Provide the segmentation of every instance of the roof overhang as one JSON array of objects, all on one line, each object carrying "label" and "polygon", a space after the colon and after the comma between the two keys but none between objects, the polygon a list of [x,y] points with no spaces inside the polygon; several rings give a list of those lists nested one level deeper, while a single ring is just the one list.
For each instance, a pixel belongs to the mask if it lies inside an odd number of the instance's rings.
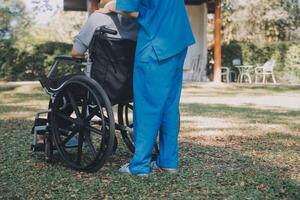
[{"label": "roof overhang", "polygon": [[[88,1],[101,1],[99,0],[64,0],[64,10],[67,11],[87,11],[88,9]],[[214,11],[214,7],[213,4],[214,0],[185,0],[186,5],[200,5],[204,3],[208,3],[209,12],[213,12]]]},{"label": "roof overhang", "polygon": [[67,11],[87,11],[88,9],[88,1],[86,0],[64,0],[64,10]]},{"label": "roof overhang", "polygon": [[185,0],[185,4],[190,5],[198,5],[209,2],[211,0]]}]

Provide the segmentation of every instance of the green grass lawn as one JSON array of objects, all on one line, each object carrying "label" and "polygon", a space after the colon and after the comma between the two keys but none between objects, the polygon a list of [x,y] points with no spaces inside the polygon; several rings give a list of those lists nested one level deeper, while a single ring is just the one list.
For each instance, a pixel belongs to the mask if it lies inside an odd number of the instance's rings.
[{"label": "green grass lawn", "polygon": [[[161,173],[154,173],[148,178],[124,176],[117,173],[119,166],[129,161],[131,156],[121,139],[116,153],[105,166],[96,173],[80,173],[67,168],[56,155],[53,164],[45,162],[42,154],[35,154],[30,151],[31,136],[30,131],[32,127],[34,115],[39,110],[47,107],[48,97],[44,95],[38,86],[22,86],[14,87],[0,86],[0,199],[273,199],[300,199],[300,108],[262,106],[256,103],[255,99],[267,94],[281,97],[283,100],[300,97],[300,87],[273,87],[257,86],[253,87],[233,86],[218,88],[190,85],[186,84],[184,88],[181,110],[182,120],[180,138],[180,174],[172,175]],[[251,104],[241,102],[238,106],[225,102],[219,105],[213,101],[229,97],[239,101],[244,97],[255,97]],[[186,103],[191,96],[201,97],[196,102]]]}]

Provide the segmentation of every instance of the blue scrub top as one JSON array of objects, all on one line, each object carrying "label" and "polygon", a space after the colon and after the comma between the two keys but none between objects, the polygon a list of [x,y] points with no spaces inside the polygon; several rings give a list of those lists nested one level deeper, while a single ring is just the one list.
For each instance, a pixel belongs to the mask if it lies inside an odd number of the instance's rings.
[{"label": "blue scrub top", "polygon": [[185,6],[184,0],[117,0],[116,9],[121,11],[130,12],[139,12],[138,22],[140,27],[138,38],[137,50],[137,54],[145,48],[150,45],[152,46],[155,52],[156,56],[158,60],[163,60],[168,58],[177,54],[189,46],[195,43],[195,41],[190,25]]}]

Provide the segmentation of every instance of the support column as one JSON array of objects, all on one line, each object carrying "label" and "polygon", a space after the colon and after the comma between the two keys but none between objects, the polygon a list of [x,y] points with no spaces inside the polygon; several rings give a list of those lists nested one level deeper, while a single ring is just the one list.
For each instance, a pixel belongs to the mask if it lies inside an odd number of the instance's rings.
[{"label": "support column", "polygon": [[190,22],[194,36],[196,40],[195,44],[189,47],[186,59],[184,65],[184,81],[192,81],[199,82],[203,81],[207,82],[208,80],[206,71],[207,63],[207,53],[208,55],[207,46],[207,38],[208,14],[208,10],[207,5],[208,4],[204,3],[200,5],[187,5],[186,7]]},{"label": "support column", "polygon": [[221,82],[221,46],[222,44],[221,39],[222,35],[221,30],[221,1],[219,0],[215,0],[214,7],[215,7],[214,26],[215,30],[214,31],[214,38],[215,42],[214,47],[214,61],[213,80],[215,82]]}]

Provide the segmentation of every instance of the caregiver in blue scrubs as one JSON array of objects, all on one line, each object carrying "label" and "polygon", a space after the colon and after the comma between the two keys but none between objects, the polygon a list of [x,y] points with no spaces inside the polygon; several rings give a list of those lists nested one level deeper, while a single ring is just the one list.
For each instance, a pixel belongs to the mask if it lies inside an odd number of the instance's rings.
[{"label": "caregiver in blue scrubs", "polygon": [[[140,27],[135,58],[134,75],[134,134],[135,152],[131,162],[121,167],[119,171],[124,174],[147,176],[152,170],[156,170],[172,172],[177,172],[178,166],[178,143],[179,121],[179,105],[182,86],[183,70],[183,66],[187,51],[187,47],[195,43],[186,10],[184,0],[116,0],[116,12],[120,11],[130,16],[134,16],[137,12],[138,22]],[[152,151],[159,132],[159,146],[160,152],[156,161],[151,163]]]}]

